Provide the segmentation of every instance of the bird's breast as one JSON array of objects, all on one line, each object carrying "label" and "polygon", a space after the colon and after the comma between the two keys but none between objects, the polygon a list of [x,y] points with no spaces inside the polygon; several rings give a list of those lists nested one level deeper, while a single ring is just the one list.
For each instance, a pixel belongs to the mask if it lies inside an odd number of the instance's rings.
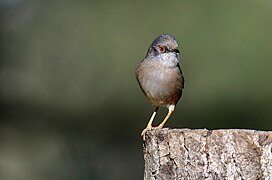
[{"label": "bird's breast", "polygon": [[174,67],[166,67],[158,62],[144,62],[144,61],[138,66],[137,71],[137,78],[143,91],[151,103],[157,106],[168,106],[172,104],[176,104],[180,98],[182,93],[182,79],[182,75],[178,66]]}]

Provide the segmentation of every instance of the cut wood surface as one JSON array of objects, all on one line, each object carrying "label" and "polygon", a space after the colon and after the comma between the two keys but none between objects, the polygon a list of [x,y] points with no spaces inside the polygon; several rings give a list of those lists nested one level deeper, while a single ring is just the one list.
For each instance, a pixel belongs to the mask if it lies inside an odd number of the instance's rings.
[{"label": "cut wood surface", "polygon": [[200,129],[198,130],[184,129],[172,129],[165,128],[155,130],[147,131],[144,143],[144,159],[145,163],[144,180],[156,180],[189,179],[207,179],[212,180],[216,179],[239,180],[252,180],[259,179],[272,180],[272,131],[266,131],[247,130],[237,129],[215,130]]}]

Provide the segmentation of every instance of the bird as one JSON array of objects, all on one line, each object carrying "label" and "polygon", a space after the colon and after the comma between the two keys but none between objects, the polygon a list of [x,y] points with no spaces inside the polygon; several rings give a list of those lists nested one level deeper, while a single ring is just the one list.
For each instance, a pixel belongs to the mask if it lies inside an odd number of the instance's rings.
[{"label": "bird", "polygon": [[[141,89],[144,94],[149,101],[156,108],[152,114],[146,127],[142,132],[141,135],[145,141],[145,135],[148,130],[157,129],[163,128],[165,124],[171,115],[174,111],[176,105],[181,98],[184,87],[185,80],[179,63],[180,57],[180,52],[178,48],[178,42],[172,35],[168,34],[161,34],[153,40],[147,51],[145,58],[137,65],[135,73],[136,74],[136,78]],[[164,107],[168,108],[168,112],[163,121],[156,127],[152,126],[153,121],[160,107]]]}]

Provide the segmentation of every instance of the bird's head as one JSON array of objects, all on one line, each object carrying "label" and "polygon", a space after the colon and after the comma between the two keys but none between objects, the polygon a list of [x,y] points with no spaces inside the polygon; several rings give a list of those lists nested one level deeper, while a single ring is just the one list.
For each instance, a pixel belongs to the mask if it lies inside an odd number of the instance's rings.
[{"label": "bird's head", "polygon": [[169,64],[176,63],[174,64],[178,63],[180,53],[178,49],[178,43],[176,39],[172,36],[168,34],[161,34],[163,35],[159,35],[151,44],[149,48],[145,59],[163,61],[161,62]]}]

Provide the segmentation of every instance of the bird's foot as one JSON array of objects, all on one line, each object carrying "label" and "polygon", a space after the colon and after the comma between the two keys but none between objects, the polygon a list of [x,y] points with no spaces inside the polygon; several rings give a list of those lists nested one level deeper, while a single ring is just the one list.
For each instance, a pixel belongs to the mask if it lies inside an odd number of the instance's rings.
[{"label": "bird's foot", "polygon": [[156,127],[153,127],[153,129],[162,129],[164,125],[165,124],[161,124]]},{"label": "bird's foot", "polygon": [[141,133],[142,138],[143,136],[143,140],[145,140],[145,136],[146,132],[153,129],[153,127],[152,126],[147,126]]},{"label": "bird's foot", "polygon": [[147,131],[151,130],[162,129],[163,127],[163,126],[161,123],[160,125],[155,127],[149,126],[148,126],[142,131],[141,135],[143,138],[144,141],[145,139],[145,135]]}]

